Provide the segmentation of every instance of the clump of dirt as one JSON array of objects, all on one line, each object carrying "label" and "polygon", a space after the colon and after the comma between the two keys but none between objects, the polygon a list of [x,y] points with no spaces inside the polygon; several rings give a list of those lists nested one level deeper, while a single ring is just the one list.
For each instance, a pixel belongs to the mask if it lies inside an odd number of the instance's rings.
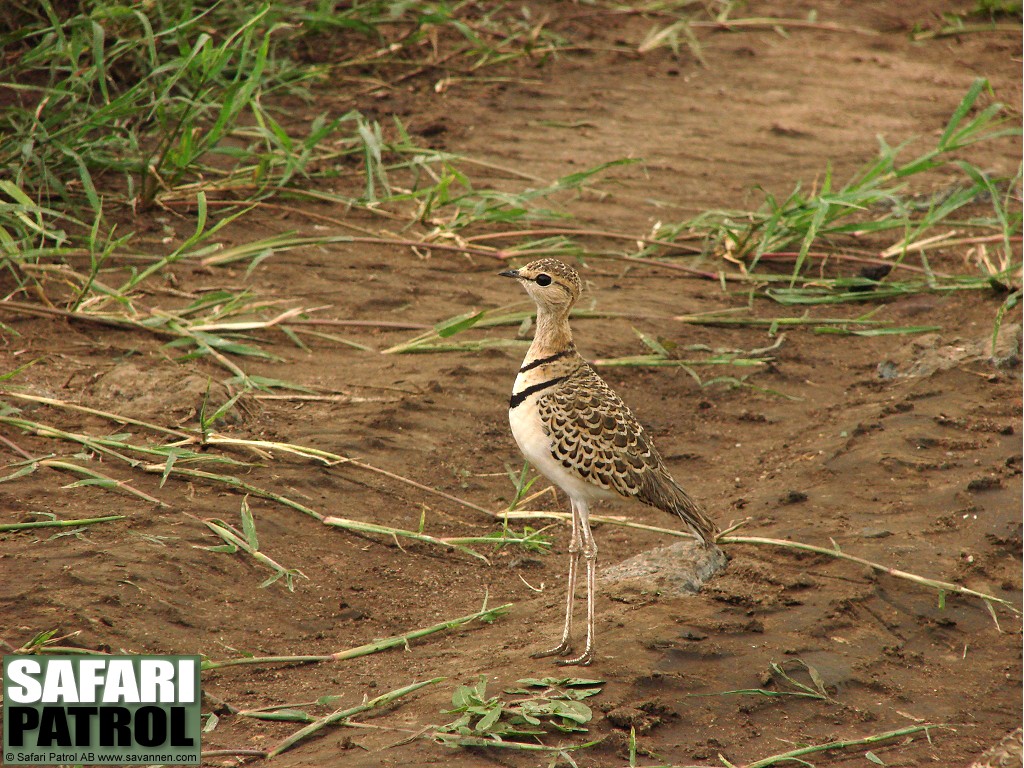
[{"label": "clump of dirt", "polygon": [[[224,384],[198,372],[185,373],[170,367],[156,367],[128,361],[120,363],[100,375],[89,392],[90,402],[96,403],[96,407],[105,408],[130,417],[155,423],[177,425],[195,422],[202,412],[210,416],[232,396]],[[228,418],[236,419],[238,414],[229,410]]]}]

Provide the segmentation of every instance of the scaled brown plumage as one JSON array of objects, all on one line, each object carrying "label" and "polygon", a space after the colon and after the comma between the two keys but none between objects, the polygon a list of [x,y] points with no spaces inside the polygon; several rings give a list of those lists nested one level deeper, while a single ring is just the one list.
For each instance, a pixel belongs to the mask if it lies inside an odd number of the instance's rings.
[{"label": "scaled brown plumage", "polygon": [[552,438],[552,455],[570,472],[588,482],[678,515],[706,544],[713,541],[718,529],[701,508],[670,476],[661,457],[643,427],[621,399],[588,364],[583,363],[568,378],[538,400],[538,410],[544,433]]}]

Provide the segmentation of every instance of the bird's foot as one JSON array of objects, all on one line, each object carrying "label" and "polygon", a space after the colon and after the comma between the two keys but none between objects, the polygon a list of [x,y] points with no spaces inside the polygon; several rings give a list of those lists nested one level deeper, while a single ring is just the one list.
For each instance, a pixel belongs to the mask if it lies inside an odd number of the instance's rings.
[{"label": "bird's foot", "polygon": [[553,648],[531,654],[531,658],[543,658],[553,656],[559,656],[572,653],[572,646],[570,641],[565,639],[557,646]]},{"label": "bird's foot", "polygon": [[557,666],[586,666],[590,665],[593,659],[593,650],[589,647],[584,650],[582,654],[574,658],[568,659],[560,659],[555,662]]}]

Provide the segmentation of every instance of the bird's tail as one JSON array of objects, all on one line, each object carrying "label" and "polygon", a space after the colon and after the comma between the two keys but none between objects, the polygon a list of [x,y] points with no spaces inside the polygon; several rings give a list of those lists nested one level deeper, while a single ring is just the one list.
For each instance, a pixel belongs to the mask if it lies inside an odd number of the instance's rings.
[{"label": "bird's tail", "polygon": [[695,500],[673,479],[665,473],[663,481],[659,486],[648,502],[666,511],[677,515],[701,541],[705,547],[712,546],[720,532],[718,525],[709,517],[700,503]]}]

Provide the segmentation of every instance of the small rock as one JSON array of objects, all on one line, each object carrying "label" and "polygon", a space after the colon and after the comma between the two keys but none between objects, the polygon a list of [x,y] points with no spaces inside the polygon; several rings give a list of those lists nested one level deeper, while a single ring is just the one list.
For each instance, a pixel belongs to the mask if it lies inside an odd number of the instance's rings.
[{"label": "small rock", "polygon": [[638,733],[645,733],[661,722],[660,718],[651,716],[636,708],[628,706],[622,706],[608,712],[605,717],[614,726],[625,730],[632,728]]},{"label": "small rock", "polygon": [[995,476],[986,476],[973,479],[967,483],[967,491],[976,492],[997,489],[1002,487],[1002,483],[1001,479]]},{"label": "small rock", "polygon": [[724,553],[717,547],[706,548],[693,541],[686,540],[645,552],[604,569],[600,578],[602,582],[624,587],[628,586],[643,593],[656,593],[668,596],[697,593],[704,583],[725,567],[727,559]]},{"label": "small rock", "polygon": [[811,137],[813,134],[799,127],[784,124],[780,122],[775,122],[770,126],[770,130],[773,134],[790,138],[804,138]]},{"label": "small rock", "polygon": [[1000,327],[990,359],[993,365],[1000,369],[1019,369],[1021,362],[1022,336],[1022,325],[1014,323],[1003,323]]},{"label": "small rock", "polygon": [[892,271],[892,264],[880,264],[878,265],[866,265],[859,270],[859,276],[874,281],[879,281],[885,277]]},{"label": "small rock", "polygon": [[352,606],[345,602],[341,602],[339,606],[340,610],[338,614],[338,619],[345,621],[361,621],[369,618],[369,614],[357,608]]},{"label": "small rock", "polygon": [[898,377],[899,373],[897,365],[891,361],[885,361],[878,364],[876,371],[879,379],[886,380],[892,380]]},{"label": "small rock", "polygon": [[539,568],[544,566],[544,561],[536,557],[526,556],[516,557],[509,561],[508,566],[510,569],[521,568]]},{"label": "small rock", "polygon": [[682,632],[680,636],[682,639],[695,642],[705,640],[708,636],[705,634],[695,630],[688,628]]},{"label": "small rock", "polygon": [[794,590],[811,588],[817,586],[817,581],[809,575],[805,573],[801,573],[785,584],[785,588]]},{"label": "small rock", "polygon": [[870,539],[884,538],[893,535],[891,531],[879,528],[864,528],[860,533],[861,538],[872,538]]},{"label": "small rock", "polygon": [[745,410],[739,414],[738,420],[756,423],[767,423],[768,419],[764,414],[753,412],[749,410]]}]

